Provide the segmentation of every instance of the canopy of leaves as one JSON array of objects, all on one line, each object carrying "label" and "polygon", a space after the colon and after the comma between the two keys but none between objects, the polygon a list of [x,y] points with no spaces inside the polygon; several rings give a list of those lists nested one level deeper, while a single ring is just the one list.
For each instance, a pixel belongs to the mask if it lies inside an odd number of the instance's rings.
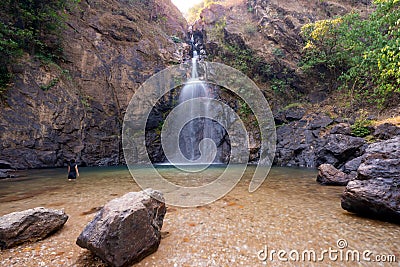
[{"label": "canopy of leaves", "polygon": [[21,55],[25,52],[34,55],[40,55],[52,59],[56,59],[62,56],[62,50],[60,34],[64,18],[64,9],[68,7],[71,3],[77,2],[77,0],[1,0],[0,5],[0,92],[5,90],[10,80],[12,74],[9,71],[9,66]]},{"label": "canopy of leaves", "polygon": [[341,81],[341,87],[350,90],[356,98],[366,100],[382,107],[386,105],[393,95],[400,93],[400,0],[375,0],[376,10],[371,13],[367,19],[363,19],[355,12],[336,19],[319,21],[303,26],[302,35],[306,42],[304,49],[304,54],[301,66],[304,70],[313,70],[323,67],[327,69]]}]

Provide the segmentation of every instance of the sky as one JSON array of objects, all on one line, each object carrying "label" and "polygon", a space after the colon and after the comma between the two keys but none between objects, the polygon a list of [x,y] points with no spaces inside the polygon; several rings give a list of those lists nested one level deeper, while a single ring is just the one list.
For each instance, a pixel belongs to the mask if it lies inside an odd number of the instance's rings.
[{"label": "sky", "polygon": [[172,0],[172,3],[177,6],[179,10],[183,13],[186,13],[190,7],[191,7],[203,1],[201,0]]}]

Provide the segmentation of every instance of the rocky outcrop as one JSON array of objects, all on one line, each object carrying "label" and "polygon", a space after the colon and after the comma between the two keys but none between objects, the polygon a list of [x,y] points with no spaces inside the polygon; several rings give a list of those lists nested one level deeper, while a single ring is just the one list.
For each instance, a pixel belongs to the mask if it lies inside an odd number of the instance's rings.
[{"label": "rocky outcrop", "polygon": [[322,114],[306,114],[302,117],[299,116],[305,113],[300,109],[300,113],[289,110],[291,109],[281,112],[276,115],[275,121],[281,123],[277,128],[277,148],[274,163],[280,166],[295,166],[315,168],[324,163],[330,164],[337,168],[344,170],[344,165],[351,160],[360,156],[364,153],[366,146],[366,141],[362,138],[351,136],[348,130],[349,125],[340,123],[333,126],[329,133],[328,127],[335,123],[329,116]]},{"label": "rocky outcrop", "polygon": [[318,151],[318,155],[317,164],[328,163],[340,168],[348,161],[352,159],[360,156],[364,153],[366,146],[366,142],[363,138],[340,134],[328,134],[321,140],[322,142],[320,150]]},{"label": "rocky outcrop", "polygon": [[400,135],[400,127],[397,127],[396,125],[389,123],[384,123],[376,127],[373,133],[373,136],[382,140],[386,140],[394,137]]},{"label": "rocky outcrop", "polygon": [[349,182],[342,196],[341,204],[343,208],[349,211],[372,217],[375,217],[384,220],[394,221],[400,223],[400,135],[394,138],[369,145],[365,153],[362,157],[362,162],[358,169],[357,180]]},{"label": "rocky outcrop", "polygon": [[75,157],[81,165],[114,165],[123,163],[120,134],[124,111],[135,91],[148,77],[172,63],[178,63],[182,58],[181,52],[183,45],[175,40],[184,39],[187,25],[179,10],[168,0],[130,1],[95,1],[89,0],[80,2],[74,10],[66,10],[69,14],[63,35],[64,59],[59,65],[42,63],[38,60],[26,57],[12,67],[15,77],[14,83],[7,93],[5,102],[0,104],[0,158],[11,162],[14,168],[34,168],[63,166],[66,160]]},{"label": "rocky outcrop", "polygon": [[347,185],[347,183],[351,180],[351,176],[337,169],[333,166],[330,164],[323,164],[318,167],[319,172],[317,178],[317,182],[318,182],[323,185],[335,185],[342,186]]},{"label": "rocky outcrop", "polygon": [[384,141],[371,144],[366,150],[366,152],[363,156],[362,162],[358,169],[358,174],[357,178],[360,180],[367,180],[377,178],[387,178],[400,179],[400,136]]},{"label": "rocky outcrop", "polygon": [[140,192],[130,192],[121,197],[108,202],[97,214],[93,220],[87,225],[78,238],[76,243],[81,247],[89,249],[93,253],[112,266],[126,266],[140,260],[150,254],[156,251],[160,243],[161,237],[160,230],[161,230],[166,209],[162,193],[148,189]]},{"label": "rocky outcrop", "polygon": [[59,230],[66,222],[68,218],[64,211],[48,209],[40,207],[36,208],[18,212],[14,212],[0,217],[0,248],[3,249],[9,248],[25,242],[31,242],[40,240]]},{"label": "rocky outcrop", "polygon": [[[200,14],[201,21],[197,21],[196,24],[207,30],[207,48],[212,59],[218,58],[224,63],[239,69],[261,84],[265,94],[272,98],[274,105],[285,105],[285,101],[293,100],[293,97],[300,95],[312,102],[319,102],[325,99],[329,93],[330,84],[328,72],[324,80],[309,74],[305,74],[297,67],[303,52],[304,43],[300,35],[301,27],[308,23],[320,20],[333,18],[357,10],[364,14],[370,2],[361,0],[353,1],[309,1],[303,0],[286,2],[275,0],[250,0],[243,2],[231,2],[208,5]],[[240,49],[234,53],[231,51]]]}]

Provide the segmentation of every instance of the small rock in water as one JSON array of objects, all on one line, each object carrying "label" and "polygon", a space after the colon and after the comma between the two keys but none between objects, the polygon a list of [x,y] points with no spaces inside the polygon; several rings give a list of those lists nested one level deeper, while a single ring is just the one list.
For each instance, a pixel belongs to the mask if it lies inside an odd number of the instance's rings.
[{"label": "small rock in water", "polygon": [[57,231],[65,224],[68,218],[64,211],[48,209],[41,207],[40,207],[19,212],[14,212],[0,217],[0,248],[3,249],[11,247],[29,241],[35,241],[40,240]]},{"label": "small rock in water", "polygon": [[166,209],[164,201],[158,201],[164,199],[161,192],[150,189],[139,192],[130,192],[121,197],[108,202],[97,214],[93,220],[87,225],[78,238],[76,242],[80,247],[89,249],[93,253],[111,266],[125,266],[139,261],[157,250],[161,239],[161,230]]}]

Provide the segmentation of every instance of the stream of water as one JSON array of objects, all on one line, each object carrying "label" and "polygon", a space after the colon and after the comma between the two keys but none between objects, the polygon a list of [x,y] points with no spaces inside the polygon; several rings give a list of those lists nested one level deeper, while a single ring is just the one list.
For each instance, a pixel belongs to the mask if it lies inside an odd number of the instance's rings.
[{"label": "stream of water", "polygon": [[[249,165],[242,180],[228,195],[210,205],[194,208],[186,208],[168,207],[162,231],[163,238],[158,251],[141,261],[137,266],[266,266],[321,266],[322,262],[308,261],[279,261],[277,255],[262,262],[263,254],[257,255],[258,251],[267,249],[269,254],[272,250],[298,251],[315,250],[319,257],[322,250],[331,248],[338,250],[337,241],[342,238],[349,246],[339,251],[356,250],[361,251],[369,250],[375,255],[394,255],[397,259],[397,263],[357,262],[334,261],[325,256],[324,265],[337,266],[399,266],[400,252],[400,226],[393,224],[359,217],[343,210],[340,206],[340,197],[343,187],[325,187],[315,183],[316,171],[307,169],[273,168],[264,184],[254,193],[248,193],[248,185],[255,168]],[[46,239],[36,243],[26,244],[0,252],[0,266],[103,266],[100,260],[75,244],[76,239],[87,223],[93,219],[96,210],[110,200],[123,195],[127,192],[140,190],[125,167],[109,167],[105,168],[80,168],[81,175],[76,182],[69,182],[66,178],[66,170],[59,169],[32,170],[21,173],[24,177],[0,181],[0,215],[40,206],[64,210],[71,217],[60,231]],[[159,167],[160,174],[177,183],[184,180],[175,168],[167,167]],[[209,168],[208,174],[198,177],[202,182],[207,181],[207,175],[218,175],[222,171],[221,167]],[[137,171],[145,172],[145,168]]]}]

